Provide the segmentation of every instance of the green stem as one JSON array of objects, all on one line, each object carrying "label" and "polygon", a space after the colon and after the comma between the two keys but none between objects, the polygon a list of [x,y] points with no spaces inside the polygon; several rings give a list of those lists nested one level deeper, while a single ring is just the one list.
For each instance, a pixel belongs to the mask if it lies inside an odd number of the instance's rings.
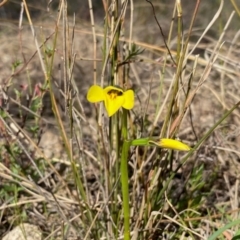
[{"label": "green stem", "polygon": [[121,158],[121,179],[122,191],[123,203],[124,223],[124,240],[130,240],[130,217],[129,198],[128,176],[128,155],[129,149],[131,145],[131,141],[125,140],[124,140]]},{"label": "green stem", "polygon": [[123,109],[122,122],[122,134],[123,140],[126,140],[128,138],[127,129],[127,110],[125,109]]},{"label": "green stem", "polygon": [[123,108],[122,121],[122,129],[123,145],[121,157],[121,165],[120,169],[121,173],[121,179],[122,193],[123,203],[124,223],[124,240],[130,240],[130,217],[129,198],[129,190],[128,181],[129,183],[128,176],[128,157],[129,149],[131,145],[131,141],[126,139],[128,138],[127,129],[127,110]]}]

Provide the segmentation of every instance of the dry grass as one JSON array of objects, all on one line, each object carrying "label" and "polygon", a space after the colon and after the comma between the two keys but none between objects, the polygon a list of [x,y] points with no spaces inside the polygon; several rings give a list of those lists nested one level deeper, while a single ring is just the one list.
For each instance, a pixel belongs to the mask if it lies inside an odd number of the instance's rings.
[{"label": "dry grass", "polygon": [[[3,88],[1,105],[3,109],[0,121],[0,177],[1,181],[0,198],[1,208],[0,237],[15,225],[27,221],[37,225],[44,233],[44,239],[59,239],[91,239],[98,234],[105,240],[117,235],[108,230],[116,227],[111,214],[111,203],[107,204],[114,192],[110,192],[106,196],[103,164],[106,154],[103,150],[104,142],[97,135],[99,127],[95,108],[87,102],[85,97],[88,88],[95,81],[100,82],[103,63],[102,58],[104,37],[103,23],[97,21],[93,30],[89,19],[67,17],[56,27],[58,12],[52,11],[42,13],[42,20],[32,18],[36,39],[33,38],[29,23],[25,18],[22,23],[8,19],[0,25],[1,82],[0,95]],[[238,107],[209,137],[177,172],[164,196],[165,205],[151,211],[144,221],[139,217],[144,210],[142,198],[142,178],[151,178],[151,168],[154,163],[161,170],[160,175],[167,178],[170,171],[175,171],[183,157],[182,153],[173,153],[172,158],[172,167],[164,166],[165,161],[156,161],[164,155],[155,149],[148,149],[146,154],[144,149],[132,150],[132,158],[130,164],[130,176],[132,223],[132,231],[140,232],[141,238],[133,233],[132,239],[189,239],[206,239],[218,229],[230,222],[239,219],[240,125],[240,112]],[[194,146],[219,119],[240,100],[238,89],[240,88],[238,59],[239,55],[238,37],[239,33],[236,29],[239,19],[236,13],[232,15],[232,5],[227,0],[221,10],[219,4],[202,1],[186,53],[180,79],[180,87],[177,93],[179,104],[179,115],[185,106],[189,105],[177,132],[177,137]],[[146,0],[142,3],[135,4],[134,12],[133,27],[130,26],[130,8],[128,8],[124,23],[126,35],[120,37],[120,44],[133,42],[145,51],[130,63],[129,82],[136,92],[136,105],[132,114],[133,124],[145,137],[151,133],[159,135],[167,112],[171,86],[177,70],[168,54],[158,27],[152,15],[152,8]],[[77,136],[72,152],[68,153],[57,123],[62,123],[68,138],[73,137],[72,131],[66,110],[65,83],[70,75],[73,83],[75,132]],[[160,4],[153,2],[158,19],[167,38],[171,24],[171,17],[175,0]],[[51,74],[53,91],[60,116],[58,121],[52,110],[51,92],[46,86],[46,73],[41,65],[49,66],[52,57],[47,57],[47,51],[53,49],[57,28],[58,32],[53,65]],[[194,7],[183,0],[183,29],[186,37]],[[174,59],[177,55],[177,29],[174,25],[172,37],[167,43]],[[40,107],[35,111],[31,104],[35,98],[34,91],[39,85],[41,89]],[[86,199],[79,193],[73,169],[77,172],[86,190]],[[220,239],[231,239],[238,229],[234,226],[223,232]],[[74,66],[72,73],[65,73],[66,55]],[[168,134],[175,127],[176,114],[168,127]],[[185,105],[185,92],[189,88],[192,94]],[[116,195],[118,201],[114,207],[121,209],[121,197]],[[109,153],[113,164],[118,160],[113,154]],[[70,155],[76,158],[76,162],[69,161]],[[18,60],[22,63],[15,68],[13,66]],[[65,30],[64,21],[69,24],[69,29]],[[96,232],[105,229],[106,235]],[[141,128],[141,119],[147,123]],[[2,103],[8,98],[7,107]],[[100,13],[95,19],[103,19]],[[86,225],[85,217],[90,222]],[[43,53],[39,56],[38,49]],[[213,18],[215,23],[210,24]]]}]

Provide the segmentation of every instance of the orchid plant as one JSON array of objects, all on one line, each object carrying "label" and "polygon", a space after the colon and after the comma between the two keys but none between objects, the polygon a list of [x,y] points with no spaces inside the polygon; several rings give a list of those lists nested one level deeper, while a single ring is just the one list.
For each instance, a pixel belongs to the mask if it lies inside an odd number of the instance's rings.
[{"label": "orchid plant", "polygon": [[122,130],[122,135],[124,140],[122,148],[121,159],[121,170],[120,168],[121,176],[122,193],[123,201],[124,223],[124,240],[130,240],[130,218],[129,214],[130,212],[129,205],[128,168],[128,153],[131,146],[156,146],[162,148],[175,150],[182,151],[188,151],[192,149],[186,144],[174,139],[163,138],[159,139],[155,137],[141,138],[130,140],[128,139],[127,126],[127,111],[130,110],[134,107],[134,94],[133,90],[129,89],[125,91],[118,86],[108,86],[104,88],[97,85],[94,85],[89,88],[87,95],[87,100],[92,103],[104,102],[105,108],[107,113],[110,118],[115,114],[122,108],[123,108],[121,113],[123,121]]},{"label": "orchid plant", "polygon": [[[134,107],[134,92],[130,89],[125,91],[121,88],[117,86],[107,86],[105,89],[97,85],[94,85],[89,88],[87,95],[87,100],[92,103],[104,102],[105,108],[109,117],[113,116],[121,107],[125,109],[130,110]],[[158,147],[163,148],[181,151],[189,151],[191,148],[186,144],[174,139],[163,138],[158,141],[154,140],[154,138],[142,138],[140,139],[132,140],[132,145],[137,146],[137,145],[146,146],[153,145]]]},{"label": "orchid plant", "polygon": [[105,88],[104,89],[97,85],[92,85],[88,91],[87,98],[88,102],[94,103],[104,101],[105,107],[109,117],[113,115],[122,107],[128,110],[132,109],[134,105],[134,94],[133,90],[131,90],[123,91],[120,87],[116,86],[109,86]]}]

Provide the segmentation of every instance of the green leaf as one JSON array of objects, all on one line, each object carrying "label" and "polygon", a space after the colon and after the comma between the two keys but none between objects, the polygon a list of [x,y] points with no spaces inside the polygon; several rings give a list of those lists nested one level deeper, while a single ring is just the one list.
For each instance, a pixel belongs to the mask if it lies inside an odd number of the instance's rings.
[{"label": "green leaf", "polygon": [[[228,224],[221,228],[208,238],[208,240],[214,240],[218,238],[216,237],[218,237],[225,231],[231,228],[232,227],[240,224],[240,219],[238,219]],[[237,237],[236,234],[232,240],[235,238],[235,240],[240,239],[235,237]]]}]

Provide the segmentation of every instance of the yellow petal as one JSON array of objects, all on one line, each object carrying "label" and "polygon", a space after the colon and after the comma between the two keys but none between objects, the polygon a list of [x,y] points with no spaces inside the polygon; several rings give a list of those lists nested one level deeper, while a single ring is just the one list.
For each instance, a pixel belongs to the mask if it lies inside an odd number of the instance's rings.
[{"label": "yellow petal", "polygon": [[107,86],[109,87],[104,88],[104,91],[106,95],[109,91],[113,90],[117,91],[121,93],[123,93],[123,90],[119,87],[111,86]]},{"label": "yellow petal", "polygon": [[133,90],[128,90],[122,94],[124,94],[124,102],[122,106],[123,108],[128,109],[132,109],[134,105],[134,94]]},{"label": "yellow petal", "polygon": [[105,102],[105,107],[107,111],[109,117],[116,113],[123,104],[124,100],[123,90],[121,88],[112,86],[107,86],[109,87],[104,88],[104,93],[105,97],[104,104]]},{"label": "yellow petal", "polygon": [[105,96],[104,91],[101,87],[97,85],[93,85],[93,87],[92,85],[88,91],[87,95],[87,99],[88,101],[93,103],[103,101],[105,100]]},{"label": "yellow petal", "polygon": [[151,143],[153,143],[157,145],[162,148],[173,149],[173,150],[188,151],[192,149],[187,145],[177,140],[164,138],[159,140],[161,141],[159,143],[152,141],[148,141]]},{"label": "yellow petal", "polygon": [[122,105],[123,105],[124,99],[123,95],[119,96],[118,96],[115,98],[111,98],[111,96],[107,94],[106,98],[104,102],[105,102],[105,107],[107,111],[109,117],[110,117],[117,112]]}]

